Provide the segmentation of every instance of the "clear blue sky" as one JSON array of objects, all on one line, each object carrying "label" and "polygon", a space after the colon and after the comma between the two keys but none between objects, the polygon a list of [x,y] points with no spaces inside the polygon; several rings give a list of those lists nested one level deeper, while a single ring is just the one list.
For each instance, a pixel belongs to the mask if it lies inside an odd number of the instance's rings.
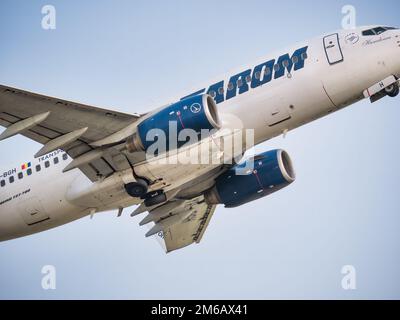
[{"label": "clear blue sky", "polygon": [[[298,180],[288,188],[261,200],[235,209],[218,208],[201,244],[168,255],[164,254],[155,241],[144,237],[146,229],[137,226],[141,218],[116,217],[116,212],[99,214],[47,232],[0,244],[0,298],[163,298],[167,299],[216,298],[400,298],[400,210],[398,160],[400,156],[398,134],[400,107],[400,98],[382,100],[372,105],[365,101],[289,133],[286,139],[278,138],[262,145],[260,151],[282,147],[292,155]],[[170,97],[222,73],[292,43],[341,28],[341,7],[349,2],[339,1],[214,1],[4,1],[0,2],[0,83],[50,95],[128,112],[145,112],[158,105]],[[380,24],[400,26],[400,2],[394,0],[377,2],[351,1],[357,11],[357,25]],[[40,147],[22,136],[1,142],[0,168],[29,159]],[[57,267],[57,290],[44,292],[41,287],[41,267],[49,264]],[[53,4],[57,11],[57,30],[46,31],[41,28],[41,7],[47,4]],[[357,272],[357,290],[347,292],[341,288],[342,265],[353,265]]]}]

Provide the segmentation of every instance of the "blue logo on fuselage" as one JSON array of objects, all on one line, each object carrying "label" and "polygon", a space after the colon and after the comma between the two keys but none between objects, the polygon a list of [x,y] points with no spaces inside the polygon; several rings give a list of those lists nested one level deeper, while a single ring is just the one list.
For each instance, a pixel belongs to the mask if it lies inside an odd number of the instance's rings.
[{"label": "blue logo on fuselage", "polygon": [[208,89],[204,88],[180,99],[182,100],[192,96],[201,94],[206,92],[212,96],[217,104],[249,91],[249,89],[254,89],[271,81],[280,78],[284,76],[286,71],[290,73],[304,68],[305,60],[307,57],[307,52],[308,46],[306,46],[296,50],[290,57],[289,53],[282,55],[277,59],[270,60],[256,66],[252,69],[248,69],[237,74],[231,77],[226,88],[223,80],[211,85]]}]

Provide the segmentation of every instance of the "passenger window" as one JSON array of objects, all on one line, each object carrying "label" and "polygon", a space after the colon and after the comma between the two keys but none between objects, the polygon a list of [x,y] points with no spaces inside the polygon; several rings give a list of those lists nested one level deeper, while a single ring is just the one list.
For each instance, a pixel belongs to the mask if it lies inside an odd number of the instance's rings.
[{"label": "passenger window", "polygon": [[40,165],[36,165],[36,172],[40,172],[41,170],[41,166]]},{"label": "passenger window", "polygon": [[294,64],[298,63],[299,60],[297,56],[293,56],[292,59],[292,63]]},{"label": "passenger window", "polygon": [[62,157],[64,161],[68,159],[68,156],[65,152]]},{"label": "passenger window", "polygon": [[21,179],[19,180],[23,179],[23,173],[21,172],[19,173],[18,174],[18,179]]},{"label": "passenger window", "polygon": [[251,76],[247,75],[249,76],[245,76],[247,77],[245,78],[246,82],[251,82]]},{"label": "passenger window", "polygon": [[221,95],[224,94],[224,89],[225,88],[221,87],[218,89],[218,93]]},{"label": "passenger window", "polygon": [[0,186],[3,187],[4,187],[6,183],[5,184],[5,180],[1,180],[0,182]]},{"label": "passenger window", "polygon": [[232,83],[230,82],[228,85],[228,89],[229,91],[234,89],[232,88],[234,87]]},{"label": "passenger window", "polygon": [[279,71],[280,67],[278,64],[275,64],[274,67],[273,66],[275,72]]},{"label": "passenger window", "polygon": [[258,81],[260,79],[261,75],[260,71],[258,71],[255,73],[255,77]]},{"label": "passenger window", "polygon": [[305,52],[304,51],[301,55],[301,59],[306,60],[308,57],[307,53]]},{"label": "passenger window", "polygon": [[10,176],[9,181],[11,183],[13,183],[15,179],[14,180],[14,176]]},{"label": "passenger window", "polygon": [[28,176],[32,175],[32,169],[30,168],[28,169],[27,170],[27,174]]},{"label": "passenger window", "polygon": [[266,67],[264,73],[266,75],[270,75],[271,73],[271,69],[268,67]]},{"label": "passenger window", "polygon": [[237,82],[237,86],[240,87],[243,85],[243,80],[242,79],[238,79]]},{"label": "passenger window", "polygon": [[[58,164],[59,162],[59,158],[57,157],[56,156],[53,160],[54,164]],[[215,92],[214,93],[215,95]]]},{"label": "passenger window", "polygon": [[47,161],[45,163],[45,168],[49,168],[50,167],[50,163],[51,162]]},{"label": "passenger window", "polygon": [[216,92],[212,90],[209,92],[209,95],[213,98],[215,98],[216,94]]}]

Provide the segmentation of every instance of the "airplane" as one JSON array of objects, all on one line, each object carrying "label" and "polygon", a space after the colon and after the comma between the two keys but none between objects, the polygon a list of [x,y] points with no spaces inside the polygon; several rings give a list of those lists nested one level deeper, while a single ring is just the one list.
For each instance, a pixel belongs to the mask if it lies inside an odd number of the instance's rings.
[{"label": "airplane", "polygon": [[[367,98],[374,102],[386,96],[394,97],[399,94],[400,60],[400,32],[399,28],[374,25],[329,33],[298,44],[275,54],[270,54],[229,74],[224,75],[184,96],[178,96],[172,101],[145,114],[127,114],[33,93],[0,84],[0,125],[6,128],[0,135],[0,141],[20,134],[43,145],[34,159],[0,171],[0,242],[47,230],[90,215],[111,210],[117,211],[119,217],[129,206],[138,205],[131,216],[148,212],[140,224],[150,226],[146,236],[157,236],[167,253],[201,241],[218,204],[228,208],[240,206],[259,199],[288,186],[295,181],[295,171],[289,154],[282,149],[268,151],[252,156],[242,156],[252,147],[247,145],[237,152],[225,151],[219,139],[225,129],[252,130],[253,146]],[[187,129],[193,130],[199,141],[189,144],[175,142],[155,152],[151,158],[147,155],[157,138],[148,139],[153,129],[166,133],[168,142],[173,142],[171,123],[175,123],[175,136]],[[196,147],[215,141],[210,157],[225,160],[200,163],[195,161],[186,163],[167,161]],[[199,134],[204,130],[210,130],[208,135]]]}]

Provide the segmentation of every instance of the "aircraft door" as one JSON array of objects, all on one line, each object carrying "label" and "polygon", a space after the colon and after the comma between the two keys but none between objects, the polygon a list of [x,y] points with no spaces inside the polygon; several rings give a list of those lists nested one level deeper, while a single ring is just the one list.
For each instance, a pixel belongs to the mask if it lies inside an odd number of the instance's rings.
[{"label": "aircraft door", "polygon": [[323,42],[324,48],[328,63],[332,65],[342,62],[344,59],[341,47],[340,46],[339,37],[338,33],[337,33],[330,35],[326,36],[323,38]]}]

